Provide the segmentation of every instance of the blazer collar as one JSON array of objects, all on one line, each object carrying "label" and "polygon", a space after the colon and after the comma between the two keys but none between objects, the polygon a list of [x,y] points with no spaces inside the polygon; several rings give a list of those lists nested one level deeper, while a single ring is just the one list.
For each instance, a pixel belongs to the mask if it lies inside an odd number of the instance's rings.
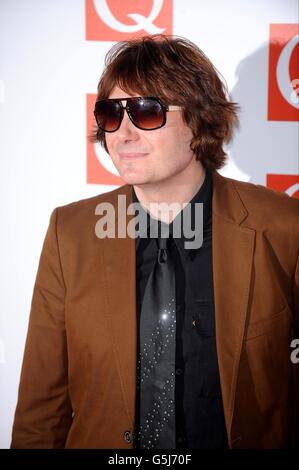
[{"label": "blazer collar", "polygon": [[215,304],[216,338],[217,351],[224,411],[228,435],[229,445],[232,446],[234,439],[238,437],[231,434],[238,374],[250,296],[255,240],[255,231],[243,224],[249,214],[236,187],[235,181],[224,177],[215,172],[213,176],[214,188],[212,207],[212,225],[213,275]]}]

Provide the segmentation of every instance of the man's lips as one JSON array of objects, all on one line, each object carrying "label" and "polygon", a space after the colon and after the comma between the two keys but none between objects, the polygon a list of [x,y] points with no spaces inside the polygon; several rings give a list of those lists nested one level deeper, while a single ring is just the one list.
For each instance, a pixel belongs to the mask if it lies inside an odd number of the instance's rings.
[{"label": "man's lips", "polygon": [[145,153],[139,152],[120,152],[119,154],[120,158],[124,158],[124,159],[128,158],[131,159],[136,158],[136,159],[144,157],[149,154]]}]

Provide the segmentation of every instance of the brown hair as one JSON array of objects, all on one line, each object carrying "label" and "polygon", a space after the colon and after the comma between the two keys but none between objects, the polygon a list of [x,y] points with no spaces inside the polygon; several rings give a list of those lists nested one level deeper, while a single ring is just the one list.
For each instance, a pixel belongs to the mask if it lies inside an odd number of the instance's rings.
[{"label": "brown hair", "polygon": [[[189,40],[175,36],[153,35],[118,43],[106,55],[104,71],[99,81],[97,99],[107,99],[115,86],[119,87],[130,94],[137,93],[143,96],[159,96],[165,104],[179,105],[183,107],[183,119],[193,132],[193,136],[190,146],[196,157],[207,168],[214,170],[221,168],[225,162],[226,154],[223,149],[223,144],[229,142],[232,138],[234,126],[238,126],[238,118],[237,113],[239,106],[230,100],[227,88],[221,76],[211,62],[199,48]],[[91,136],[91,142],[100,142],[107,150],[104,132],[97,128]]]}]

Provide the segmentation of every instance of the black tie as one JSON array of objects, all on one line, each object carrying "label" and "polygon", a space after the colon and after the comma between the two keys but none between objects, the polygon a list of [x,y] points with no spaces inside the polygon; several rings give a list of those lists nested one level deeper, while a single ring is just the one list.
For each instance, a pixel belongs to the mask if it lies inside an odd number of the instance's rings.
[{"label": "black tie", "polygon": [[140,318],[140,354],[138,363],[140,382],[140,428],[139,432],[140,448],[176,449],[175,410],[175,374],[176,322],[175,273],[173,255],[170,244],[170,238],[158,237],[157,241],[158,245],[158,252],[156,261],[147,283],[142,304]]}]

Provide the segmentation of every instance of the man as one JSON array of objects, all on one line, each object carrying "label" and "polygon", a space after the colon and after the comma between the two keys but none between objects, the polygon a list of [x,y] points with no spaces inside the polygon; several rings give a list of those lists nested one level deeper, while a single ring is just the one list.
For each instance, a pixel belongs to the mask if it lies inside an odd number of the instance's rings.
[{"label": "man", "polygon": [[[298,435],[298,386],[299,366],[290,359],[292,338],[298,338],[299,230],[297,200],[263,187],[222,177],[216,172],[225,162],[223,144],[231,139],[237,121],[236,104],[229,101],[226,89],[210,61],[194,44],[181,38],[153,36],[118,44],[109,54],[98,88],[95,116],[98,125],[94,139],[103,143],[126,185],[111,192],[55,209],[51,217],[40,260],[34,291],[12,438],[12,447],[53,448],[279,448],[296,446]],[[116,228],[122,218],[120,196],[125,197],[125,210],[135,201],[149,224],[137,237],[110,234],[104,238],[100,216],[113,205]],[[191,221],[202,234],[202,245],[188,247],[185,233],[175,237],[176,222],[191,206]],[[198,225],[197,207],[203,207],[202,225]],[[166,211],[156,210],[152,203],[166,203]],[[154,237],[148,236],[154,222],[159,228]],[[167,211],[173,203],[178,203],[182,210]],[[133,213],[126,212],[127,227]],[[163,314],[157,311],[169,300]],[[162,233],[165,228],[170,229],[166,238]]]}]

